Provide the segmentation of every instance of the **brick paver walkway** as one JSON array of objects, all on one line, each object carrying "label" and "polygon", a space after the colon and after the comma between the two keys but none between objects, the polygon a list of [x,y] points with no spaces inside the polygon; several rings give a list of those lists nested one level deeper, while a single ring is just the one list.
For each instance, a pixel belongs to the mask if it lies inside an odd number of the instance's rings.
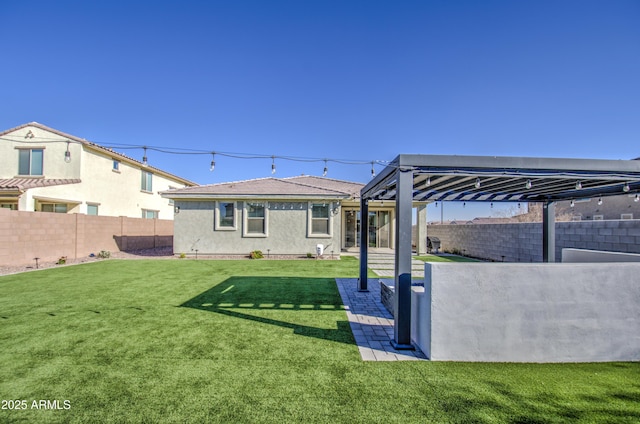
[{"label": "brick paver walkway", "polygon": [[363,360],[370,361],[427,360],[426,356],[418,349],[414,350],[395,350],[390,343],[393,338],[393,316],[385,309],[380,300],[379,279],[369,279],[368,284],[369,292],[357,292],[357,279],[335,279],[350,323],[351,329]]}]

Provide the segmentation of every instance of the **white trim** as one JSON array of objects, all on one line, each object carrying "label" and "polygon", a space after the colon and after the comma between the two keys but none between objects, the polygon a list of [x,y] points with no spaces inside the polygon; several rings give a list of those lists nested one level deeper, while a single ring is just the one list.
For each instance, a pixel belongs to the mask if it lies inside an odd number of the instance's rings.
[{"label": "white trim", "polygon": [[[334,214],[332,211],[333,205],[333,201],[326,201],[322,203],[318,201],[309,201],[307,209],[307,238],[333,238],[333,218]],[[327,207],[328,217],[328,233],[313,233],[313,205],[320,205],[323,204]]]},{"label": "white trim", "polygon": [[[238,216],[237,218],[238,211],[237,202],[233,201],[214,201],[214,231],[237,231]],[[220,204],[229,203],[233,204],[233,225],[229,227],[227,226],[221,226],[220,221],[221,214],[220,211]]]},{"label": "white trim", "polygon": [[[243,204],[243,237],[250,238],[264,238],[268,237],[269,221],[269,211],[268,202],[264,201],[264,202],[259,201],[255,202],[245,201]],[[248,206],[255,203],[263,206],[264,214],[264,233],[248,233]]]}]

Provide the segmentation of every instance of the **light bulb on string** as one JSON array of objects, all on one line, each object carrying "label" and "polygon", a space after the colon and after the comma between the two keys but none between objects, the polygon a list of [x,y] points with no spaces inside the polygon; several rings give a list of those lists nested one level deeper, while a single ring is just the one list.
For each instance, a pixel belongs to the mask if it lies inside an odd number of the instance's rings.
[{"label": "light bulb on string", "polygon": [[147,147],[145,146],[143,147],[144,151],[142,163],[144,167],[148,166],[147,151]]},{"label": "light bulb on string", "polygon": [[582,189],[582,185],[581,181],[577,181],[575,186],[576,190],[578,190]]},{"label": "light bulb on string", "polygon": [[328,170],[327,165],[327,161],[325,158],[324,163],[325,164],[324,167],[322,176],[325,177],[326,177]]},{"label": "light bulb on string", "polygon": [[526,181],[525,188],[527,189],[531,189],[532,187],[532,183],[530,179]]},{"label": "light bulb on string", "polygon": [[625,192],[629,192],[630,190],[630,188],[629,183],[625,183],[623,187],[623,191]]},{"label": "light bulb on string", "polygon": [[603,201],[601,197],[599,198],[597,203],[599,204],[597,205],[602,205]]},{"label": "light bulb on string", "polygon": [[374,178],[376,175],[374,167],[374,163],[372,160],[371,165],[371,178]]},{"label": "light bulb on string", "polygon": [[213,172],[215,168],[215,152],[212,152],[212,159],[210,165],[210,171]]},{"label": "light bulb on string", "polygon": [[475,188],[478,189],[481,187],[481,182],[478,176],[476,179],[475,186]]},{"label": "light bulb on string", "polygon": [[272,173],[272,175],[276,173],[275,156],[272,156],[271,175]]},{"label": "light bulb on string", "polygon": [[71,161],[71,154],[69,148],[69,142],[67,142],[67,148],[65,153],[64,160],[66,163],[70,163]]}]

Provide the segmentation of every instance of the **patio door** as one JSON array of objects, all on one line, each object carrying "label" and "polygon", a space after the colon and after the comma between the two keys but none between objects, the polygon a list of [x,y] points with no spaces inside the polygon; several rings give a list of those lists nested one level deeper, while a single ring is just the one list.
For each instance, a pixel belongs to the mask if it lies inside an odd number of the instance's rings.
[{"label": "patio door", "polygon": [[[375,247],[390,248],[390,211],[371,211],[368,216],[369,232],[369,247]],[[344,215],[345,221],[345,228],[343,244],[345,248],[354,248],[360,246],[360,229],[361,215],[360,211],[352,210],[347,210]]]},{"label": "patio door", "polygon": [[389,248],[390,244],[390,216],[389,211],[373,211],[369,213],[369,247],[385,248]]},{"label": "patio door", "polygon": [[344,247],[349,248],[358,247],[360,244],[360,211],[350,210],[345,212],[345,224]]}]

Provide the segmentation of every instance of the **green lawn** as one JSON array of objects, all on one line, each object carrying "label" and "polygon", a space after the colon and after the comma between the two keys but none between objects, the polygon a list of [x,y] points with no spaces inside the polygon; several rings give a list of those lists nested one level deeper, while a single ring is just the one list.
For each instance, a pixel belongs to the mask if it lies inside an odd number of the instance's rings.
[{"label": "green lawn", "polygon": [[[0,277],[0,399],[27,401],[27,410],[0,410],[0,422],[49,423],[137,422],[338,423],[489,423],[640,422],[640,363],[568,364],[492,364],[409,362],[380,363],[360,361],[333,277],[358,277],[358,261],[350,257],[337,261],[299,261],[113,260]],[[33,400],[58,400],[60,409],[32,409]]]}]

